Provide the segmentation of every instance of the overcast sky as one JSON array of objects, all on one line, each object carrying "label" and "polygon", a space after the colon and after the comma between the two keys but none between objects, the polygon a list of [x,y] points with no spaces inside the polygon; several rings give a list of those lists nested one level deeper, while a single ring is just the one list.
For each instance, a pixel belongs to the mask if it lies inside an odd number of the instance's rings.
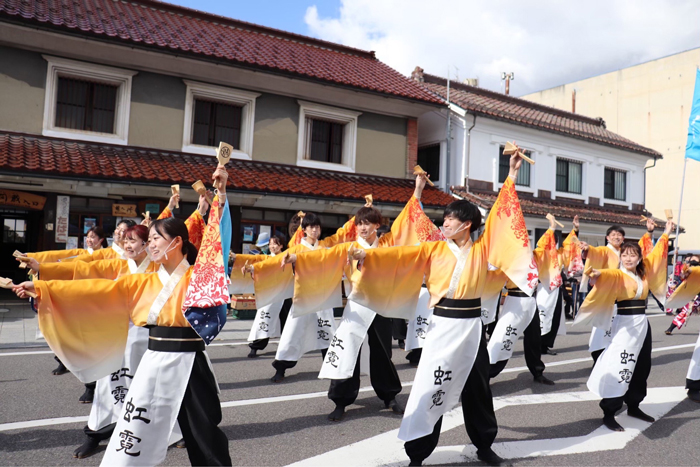
[{"label": "overcast sky", "polygon": [[515,72],[515,81],[511,83],[511,94],[521,95],[622,68],[700,46],[700,0],[637,0],[633,1],[597,0],[579,1],[529,0],[260,0],[253,2],[237,0],[170,0],[187,6],[376,52],[379,59],[408,76],[417,64],[429,73],[446,76],[449,68],[452,78],[456,75],[461,79],[478,77],[482,87],[501,91],[501,72]]}]

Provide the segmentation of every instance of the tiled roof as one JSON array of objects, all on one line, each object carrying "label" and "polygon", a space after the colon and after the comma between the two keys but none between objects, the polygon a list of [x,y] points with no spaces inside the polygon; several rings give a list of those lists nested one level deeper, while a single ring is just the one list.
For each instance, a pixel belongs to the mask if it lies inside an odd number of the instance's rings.
[{"label": "tiled roof", "polygon": [[0,20],[121,43],[125,45],[159,50],[163,52],[222,62],[233,65],[271,71],[398,97],[436,104],[444,103],[413,81],[376,59],[373,53],[332,43],[153,0],[124,1],[114,0],[0,0]]},{"label": "tiled roof", "polygon": [[[609,225],[615,224],[625,226],[646,227],[640,221],[641,215],[649,215],[645,212],[605,206],[593,206],[588,204],[568,203],[555,200],[534,198],[519,192],[519,197],[523,214],[527,216],[543,217],[550,213],[554,215],[558,220],[572,220],[576,214],[581,221]],[[452,187],[452,192],[459,197],[470,201],[485,209],[490,209],[496,200],[498,193],[486,191],[467,192],[461,187]],[[657,230],[663,230],[666,221],[658,218],[654,218],[658,225]]]},{"label": "tiled roof", "polygon": [[[86,179],[117,183],[142,183],[167,186],[176,183],[191,184],[198,180],[209,181],[216,162],[213,157],[125,146],[78,142],[16,133],[0,133],[0,172],[5,174],[56,177],[67,179]],[[405,204],[415,190],[413,180],[312,169],[288,165],[231,159],[227,166],[229,175],[227,189],[231,191],[272,194],[358,201],[364,202],[364,195],[371,194],[377,203]],[[435,207],[444,206],[455,200],[452,196],[435,188],[426,187],[421,200],[424,205]]]},{"label": "tiled roof", "polygon": [[[538,104],[523,99],[460,83],[450,82],[450,102],[477,115],[530,127],[540,130],[556,133],[657,158],[662,158],[662,154],[654,150],[640,145],[606,129],[603,119],[596,119]],[[428,74],[422,74],[424,81],[420,84],[446,100],[446,79]]]}]

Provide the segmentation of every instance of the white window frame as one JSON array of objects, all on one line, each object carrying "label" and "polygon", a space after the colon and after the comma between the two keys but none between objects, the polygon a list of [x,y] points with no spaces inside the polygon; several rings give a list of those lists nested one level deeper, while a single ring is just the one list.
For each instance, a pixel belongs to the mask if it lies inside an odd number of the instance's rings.
[{"label": "white window frame", "polygon": [[254,132],[255,110],[256,98],[262,94],[187,80],[183,80],[187,87],[184,118],[182,151],[202,155],[216,155],[217,147],[193,144],[192,139],[194,124],[194,111],[196,98],[211,100],[227,104],[242,106],[241,116],[240,149],[233,151],[231,158],[246,160],[252,160]]},{"label": "white window frame", "polygon": [[[46,55],[41,55],[48,63],[43,121],[42,135],[46,136],[89,141],[93,142],[126,145],[128,141],[129,120],[131,97],[132,78],[138,72],[84,62],[77,61]],[[55,126],[55,121],[57,90],[59,77],[75,78],[118,86],[115,107],[114,133],[107,133],[70,129]]]},{"label": "white window frame", "polygon": [[[342,171],[354,173],[355,169],[357,137],[358,117],[363,113],[344,109],[337,108],[305,101],[297,100],[300,107],[297,162],[298,166],[329,170]],[[344,125],[342,155],[342,163],[340,164],[310,160],[305,158],[306,138],[307,131],[306,118],[315,118],[331,120]]]},{"label": "white window frame", "polygon": [[[589,161],[562,154],[551,154],[554,158],[553,170],[552,170],[554,182],[553,191],[556,198],[567,198],[587,201],[588,197],[587,176]],[[558,191],[556,183],[557,169],[557,159],[562,159],[571,162],[581,164],[581,194],[562,191]]]},{"label": "white window frame", "polygon": [[[631,190],[630,192],[631,184],[631,172],[628,168],[616,167],[613,165],[607,164],[603,164],[603,194],[602,199],[604,203],[619,205],[624,206],[630,206],[631,204],[630,197],[631,199]],[[625,200],[621,200],[613,198],[609,198],[605,197],[605,170],[607,169],[625,173]]]}]

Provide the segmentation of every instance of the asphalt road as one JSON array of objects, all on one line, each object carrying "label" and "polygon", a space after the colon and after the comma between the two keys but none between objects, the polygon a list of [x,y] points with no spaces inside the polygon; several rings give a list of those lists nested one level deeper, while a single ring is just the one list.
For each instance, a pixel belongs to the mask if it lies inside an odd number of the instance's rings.
[{"label": "asphalt road", "polygon": [[[651,308],[650,317],[653,333],[653,365],[649,383],[649,395],[641,407],[650,413],[664,415],[653,424],[639,423],[623,415],[617,418],[628,429],[623,435],[600,429],[602,415],[595,397],[584,386],[592,365],[587,349],[589,329],[568,327],[568,335],[557,337],[557,355],[543,357],[548,366],[545,374],[556,382],[555,386],[536,385],[524,364],[521,340],[505,371],[491,382],[496,403],[499,432],[494,449],[516,465],[700,465],[700,449],[696,434],[700,432],[700,406],[687,399],[683,390],[687,368],[700,326],[700,318],[690,318],[688,326],[670,336],[663,335],[671,320]],[[258,359],[248,359],[243,331],[233,340],[208,348],[221,390],[223,421],[221,425],[228,437],[233,465],[286,465],[298,462],[304,465],[407,465],[408,461],[396,436],[401,419],[387,410],[371,390],[363,391],[342,422],[332,424],[325,419],[334,406],[326,397],[328,381],[316,379],[321,362],[320,353],[307,354],[280,385],[269,382],[276,344],[271,344]],[[71,375],[53,376],[50,371],[56,366],[51,354],[44,348],[1,349],[0,354],[0,465],[98,465],[103,451],[85,460],[73,459],[72,452],[83,440],[84,419],[58,420],[44,426],[42,420],[69,417],[87,417],[91,406],[77,403],[84,386]],[[425,464],[478,464],[461,422],[459,409],[446,418],[438,450]],[[404,359],[405,352],[395,347],[393,360],[405,385],[399,401],[406,403],[415,371]],[[164,465],[189,465],[185,450],[171,447]],[[235,323],[242,329],[253,321]],[[363,377],[363,387],[369,386],[369,377]]]}]

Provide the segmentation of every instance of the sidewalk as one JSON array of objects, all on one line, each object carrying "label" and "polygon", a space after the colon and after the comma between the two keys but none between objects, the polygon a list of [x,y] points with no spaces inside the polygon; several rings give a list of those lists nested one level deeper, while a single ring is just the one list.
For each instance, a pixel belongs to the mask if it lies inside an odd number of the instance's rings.
[{"label": "sidewalk", "polygon": [[[41,338],[37,339],[38,325],[36,315],[31,309],[27,301],[23,300],[6,301],[0,301],[0,349],[40,347],[48,347],[45,340]],[[214,341],[246,341],[254,320],[239,320],[229,316],[225,327]]]}]

